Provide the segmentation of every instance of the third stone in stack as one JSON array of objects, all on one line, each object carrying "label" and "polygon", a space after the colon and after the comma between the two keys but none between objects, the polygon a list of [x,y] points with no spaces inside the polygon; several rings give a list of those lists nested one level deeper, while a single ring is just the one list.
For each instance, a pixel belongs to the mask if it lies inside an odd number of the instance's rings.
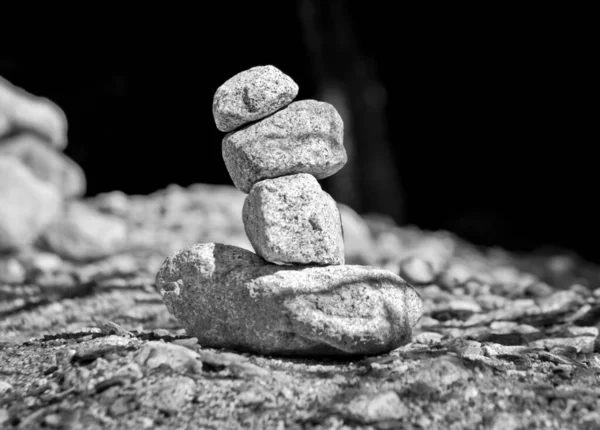
[{"label": "third stone in stack", "polygon": [[243,220],[246,233],[255,251],[268,262],[279,264],[303,264],[336,265],[344,264],[344,246],[341,219],[335,200],[321,188],[317,180],[333,175],[343,167],[348,159],[343,144],[343,122],[335,108],[330,104],[313,100],[293,101],[298,92],[298,86],[293,80],[273,66],[259,66],[240,73],[223,84],[216,92],[213,104],[213,113],[218,130],[229,132],[223,140],[223,158],[235,186],[248,195],[243,208]]},{"label": "third stone in stack", "polygon": [[242,211],[245,231],[257,254],[235,246],[217,243],[198,243],[169,255],[156,275],[156,285],[167,308],[202,346],[218,348],[229,348],[263,354],[288,355],[371,355],[389,351],[408,342],[411,337],[411,329],[423,314],[423,303],[417,292],[401,278],[392,272],[374,267],[345,264],[341,218],[335,200],[322,190],[317,180],[334,174],[345,165],[347,158],[342,139],[343,121],[332,105],[312,100],[294,101],[299,87],[287,76],[273,66],[259,66],[238,74],[218,88],[213,99],[213,113],[217,128],[226,133],[222,143],[223,157],[234,184],[247,194]]}]

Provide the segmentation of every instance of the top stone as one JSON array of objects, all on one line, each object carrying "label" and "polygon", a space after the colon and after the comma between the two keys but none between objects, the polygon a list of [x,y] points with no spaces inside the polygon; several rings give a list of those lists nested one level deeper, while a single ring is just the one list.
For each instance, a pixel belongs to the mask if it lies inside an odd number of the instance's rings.
[{"label": "top stone", "polygon": [[47,98],[32,94],[22,88],[17,86],[0,76],[0,137],[14,128],[24,130],[33,131],[41,135],[59,150],[63,150],[67,145],[68,124],[66,114],[58,105]]},{"label": "top stone", "polygon": [[298,85],[288,76],[272,65],[254,67],[237,74],[228,80],[217,89],[213,99],[213,115],[217,128],[223,132],[229,132],[245,124],[265,117],[286,106],[293,101],[297,94],[299,89]]}]

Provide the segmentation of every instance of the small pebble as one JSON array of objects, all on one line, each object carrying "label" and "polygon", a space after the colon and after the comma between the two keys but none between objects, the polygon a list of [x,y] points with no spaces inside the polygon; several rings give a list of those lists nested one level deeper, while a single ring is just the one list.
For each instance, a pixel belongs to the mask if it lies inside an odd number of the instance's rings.
[{"label": "small pebble", "polygon": [[10,418],[10,416],[8,410],[5,408],[0,408],[0,426],[6,423]]},{"label": "small pebble", "polygon": [[44,423],[49,426],[52,427],[59,427],[61,424],[61,416],[58,414],[48,414],[44,419]]},{"label": "small pebble", "polygon": [[543,282],[536,282],[526,286],[524,291],[526,295],[537,297],[546,297],[552,294],[554,290],[547,284]]},{"label": "small pebble", "polygon": [[544,348],[549,350],[555,347],[572,347],[579,353],[584,353],[588,354],[594,352],[596,337],[592,336],[577,336],[579,337],[561,338],[560,337],[554,338],[548,338],[536,340],[529,343],[529,346],[536,348]]},{"label": "small pebble", "polygon": [[160,341],[151,341],[144,345],[140,351],[135,356],[135,361],[140,364],[152,369],[165,365],[179,372],[201,374],[202,370],[202,365],[201,356],[197,353],[183,346],[171,343],[167,343]]},{"label": "small pebble", "polygon": [[364,423],[374,423],[389,420],[400,420],[410,413],[409,409],[393,390],[373,395],[369,395],[361,396],[351,402],[347,407],[348,412],[351,417]]},{"label": "small pebble", "polygon": [[42,273],[51,273],[57,271],[62,267],[64,267],[64,261],[57,254],[39,251],[27,257],[26,262],[27,269],[31,271],[38,271]]},{"label": "small pebble", "polygon": [[442,339],[443,335],[439,333],[435,332],[423,332],[414,337],[414,342],[429,345],[437,343]]},{"label": "small pebble", "polygon": [[567,327],[567,332],[572,335],[575,336],[589,336],[598,337],[599,335],[599,331],[598,327],[592,326],[588,327],[578,326],[569,326],[571,327]]},{"label": "small pebble", "polygon": [[538,300],[537,303],[542,313],[556,313],[569,310],[573,307],[582,305],[584,302],[580,294],[570,290],[561,290]]},{"label": "small pebble", "polygon": [[443,388],[448,387],[461,380],[465,380],[470,376],[470,372],[466,369],[459,358],[448,356],[424,360],[416,371],[414,375],[415,380],[429,385],[433,387],[439,387]]},{"label": "small pebble", "polygon": [[13,389],[13,386],[7,382],[5,381],[0,380],[0,395],[4,394]]},{"label": "small pebble", "polygon": [[195,392],[196,385],[194,380],[188,377],[179,376],[173,377],[164,377],[157,383],[151,385],[143,401],[145,405],[151,408],[155,408],[163,412],[170,414],[176,414],[192,400]]},{"label": "small pebble", "polygon": [[26,279],[26,271],[22,264],[16,258],[12,257],[0,257],[0,284],[4,283],[7,284],[22,284]]},{"label": "small pebble", "polygon": [[408,282],[412,284],[419,285],[429,284],[433,282],[435,278],[435,274],[432,266],[429,262],[417,257],[410,257],[403,260],[400,264],[400,276]]},{"label": "small pebble", "polygon": [[195,337],[189,337],[191,338],[176,339],[171,342],[171,343],[182,346],[187,347],[192,347],[196,345],[198,345],[198,339]]}]

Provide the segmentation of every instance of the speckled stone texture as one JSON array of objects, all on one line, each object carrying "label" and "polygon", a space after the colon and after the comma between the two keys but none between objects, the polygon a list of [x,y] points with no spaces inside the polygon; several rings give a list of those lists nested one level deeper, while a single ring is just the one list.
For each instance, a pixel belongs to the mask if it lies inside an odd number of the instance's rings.
[{"label": "speckled stone texture", "polygon": [[203,347],[228,348],[263,354],[300,356],[323,355],[373,355],[390,351],[410,341],[412,326],[418,322],[423,312],[423,303],[417,292],[392,272],[367,266],[280,266],[269,264],[252,252],[232,246],[210,243],[194,245],[171,255],[164,262],[156,277],[156,285],[169,311]]},{"label": "speckled stone texture", "polygon": [[298,94],[299,87],[292,79],[277,68],[271,65],[253,67],[238,74],[231,78],[218,88],[213,98],[213,116],[217,127],[220,131],[229,132],[245,124],[265,117],[290,104]]},{"label": "speckled stone texture", "polygon": [[31,133],[22,133],[0,141],[0,155],[4,154],[15,156],[32,171],[34,175],[44,182],[54,185],[64,197],[82,197],[86,191],[86,179],[83,170],[77,163],[36,135]]},{"label": "speckled stone texture", "polygon": [[42,231],[59,215],[61,209],[62,201],[60,194],[54,187],[41,181],[33,175],[30,170],[17,159],[11,156],[0,156],[0,252],[16,250],[31,245]]},{"label": "speckled stone texture", "polygon": [[256,253],[267,261],[277,264],[309,264],[332,265],[345,264],[344,244],[340,214],[334,199],[323,190],[315,178],[309,174],[297,174],[258,182],[253,186],[244,203],[242,217],[246,234]]},{"label": "speckled stone texture", "polygon": [[222,153],[226,166],[235,186],[247,194],[253,185],[260,180],[273,178],[300,173],[310,173],[318,179],[329,177],[339,171],[347,161],[347,155],[343,143],[343,122],[337,110],[330,104],[313,100],[303,100],[292,103],[286,108],[258,122],[240,130],[228,134],[223,138]]}]

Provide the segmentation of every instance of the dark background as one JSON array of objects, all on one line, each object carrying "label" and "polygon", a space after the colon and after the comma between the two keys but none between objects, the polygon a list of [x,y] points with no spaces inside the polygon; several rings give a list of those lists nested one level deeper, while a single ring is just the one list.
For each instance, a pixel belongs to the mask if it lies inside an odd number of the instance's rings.
[{"label": "dark background", "polygon": [[[584,21],[585,12],[573,15],[548,10],[462,11],[428,10],[416,13],[357,2],[331,2],[331,7],[309,0],[284,2],[273,8],[227,3],[178,10],[148,9],[128,14],[120,10],[87,11],[72,19],[31,21],[12,34],[0,47],[0,75],[31,92],[51,99],[63,108],[69,120],[69,144],[65,152],[85,168],[89,196],[116,189],[131,194],[146,194],[173,183],[185,186],[196,182],[232,184],[221,157],[221,133],[215,127],[211,110],[212,97],[217,87],[233,75],[256,65],[273,64],[292,77],[301,87],[297,99],[321,98],[327,87],[338,82],[349,97],[352,117],[348,125],[355,148],[352,198],[327,179],[322,184],[337,200],[349,203],[362,213],[383,211],[402,224],[415,224],[426,229],[448,229],[475,243],[528,251],[548,244],[572,249],[590,260],[599,261],[598,236],[596,128],[592,126],[592,109],[597,105],[590,79],[597,50],[590,47],[591,29]],[[378,95],[381,113],[363,102],[372,84],[386,91]],[[367,64],[368,78],[358,79],[360,67]],[[388,173],[386,179],[380,181],[379,171]]]}]

